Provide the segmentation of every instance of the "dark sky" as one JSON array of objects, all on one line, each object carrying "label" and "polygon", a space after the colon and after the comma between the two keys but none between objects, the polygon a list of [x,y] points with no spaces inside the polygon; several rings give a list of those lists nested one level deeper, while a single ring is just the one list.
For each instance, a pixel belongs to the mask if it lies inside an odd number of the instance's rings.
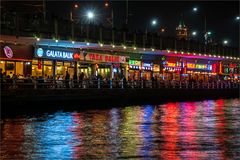
[{"label": "dark sky", "polygon": [[[198,32],[197,38],[203,39],[204,23],[204,17],[207,16],[207,30],[211,31],[213,38],[218,41],[222,41],[224,39],[228,39],[231,45],[238,46],[239,42],[239,21],[235,21],[235,17],[239,15],[239,1],[128,1],[129,19],[129,28],[133,30],[137,29],[140,30],[145,31],[147,26],[149,31],[156,31],[158,28],[163,27],[166,29],[166,35],[175,36],[175,29],[179,22],[182,14],[185,23],[189,29],[190,32],[194,30]],[[80,6],[75,12],[75,16],[77,15],[83,22],[85,18],[84,15],[89,9],[93,10],[97,16],[94,21],[98,23],[102,23],[106,22],[106,18],[110,16],[110,11],[112,6],[114,13],[114,23],[117,28],[121,28],[125,22],[126,12],[126,1],[111,1],[108,9],[104,7],[104,1],[76,1],[78,0],[73,1],[47,1],[46,4],[48,14],[54,13],[64,18],[68,18],[70,9],[74,3],[78,3]],[[158,25],[154,27],[149,25],[152,19],[158,19]],[[194,13],[191,8],[198,7],[198,12]],[[16,9],[22,5],[17,5],[14,2]],[[17,2],[20,3],[30,3],[30,1],[26,2]],[[5,2],[11,4],[13,2]],[[42,3],[40,0],[38,3]]]}]

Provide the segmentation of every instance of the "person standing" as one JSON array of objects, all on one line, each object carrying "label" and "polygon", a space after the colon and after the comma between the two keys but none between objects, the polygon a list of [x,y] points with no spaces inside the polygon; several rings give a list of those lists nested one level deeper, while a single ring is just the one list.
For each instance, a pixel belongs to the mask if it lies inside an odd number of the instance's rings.
[{"label": "person standing", "polygon": [[73,79],[73,87],[76,88],[77,86],[77,81],[78,77],[77,76],[77,72],[74,72]]},{"label": "person standing", "polygon": [[70,74],[69,75],[68,71],[66,71],[65,82],[66,88],[69,88],[69,84]]}]

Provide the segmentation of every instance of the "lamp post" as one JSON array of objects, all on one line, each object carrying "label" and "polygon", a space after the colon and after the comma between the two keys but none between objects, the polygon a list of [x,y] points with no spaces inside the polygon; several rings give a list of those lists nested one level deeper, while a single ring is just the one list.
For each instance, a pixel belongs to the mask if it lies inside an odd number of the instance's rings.
[{"label": "lamp post", "polygon": [[[157,24],[157,20],[155,19],[153,19],[150,24],[152,25],[150,26],[156,26]],[[149,25],[149,24],[147,22],[146,29],[146,40],[147,38],[148,31]]]},{"label": "lamp post", "polygon": [[94,19],[95,15],[93,11],[88,11],[86,15],[89,22],[87,25],[87,39],[89,39],[89,26],[90,22]]},{"label": "lamp post", "polygon": [[[209,43],[208,42],[208,38],[211,34],[211,32],[207,31],[207,18],[205,14],[204,19],[204,36],[205,44]],[[196,7],[195,7],[191,10],[195,13],[199,12],[198,11],[198,8]]]}]

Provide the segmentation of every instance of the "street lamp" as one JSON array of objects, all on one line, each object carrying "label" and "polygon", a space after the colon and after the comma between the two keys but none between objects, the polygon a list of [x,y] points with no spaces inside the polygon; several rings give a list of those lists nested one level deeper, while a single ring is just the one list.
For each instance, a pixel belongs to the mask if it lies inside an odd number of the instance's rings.
[{"label": "street lamp", "polygon": [[192,36],[196,36],[197,34],[196,30],[195,32],[194,30],[192,33]]},{"label": "street lamp", "polygon": [[157,21],[156,20],[152,20],[152,24],[154,27],[157,23]]},{"label": "street lamp", "polygon": [[88,11],[87,16],[88,19],[93,19],[95,15],[94,14],[92,11]]},{"label": "street lamp", "polygon": [[240,19],[240,17],[238,16],[235,18],[238,22]]},{"label": "street lamp", "polygon": [[196,8],[195,6],[193,9],[194,12],[197,12],[198,10],[197,6]]},{"label": "street lamp", "polygon": [[223,43],[225,45],[229,44],[228,43],[228,40],[224,40]]}]

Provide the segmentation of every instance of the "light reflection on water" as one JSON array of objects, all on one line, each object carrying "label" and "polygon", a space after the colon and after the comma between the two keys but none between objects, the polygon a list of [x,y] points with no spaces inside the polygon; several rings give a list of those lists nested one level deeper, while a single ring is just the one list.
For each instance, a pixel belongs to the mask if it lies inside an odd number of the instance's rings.
[{"label": "light reflection on water", "polygon": [[161,105],[130,106],[122,108],[116,108],[96,110],[89,110],[81,112],[57,112],[51,115],[45,114],[41,116],[35,117],[20,116],[16,118],[6,119],[2,119],[1,128],[1,159],[101,159],[132,158],[177,160],[184,159],[240,159],[240,99],[231,99],[229,100],[212,100],[197,102],[190,102],[168,103]]}]

